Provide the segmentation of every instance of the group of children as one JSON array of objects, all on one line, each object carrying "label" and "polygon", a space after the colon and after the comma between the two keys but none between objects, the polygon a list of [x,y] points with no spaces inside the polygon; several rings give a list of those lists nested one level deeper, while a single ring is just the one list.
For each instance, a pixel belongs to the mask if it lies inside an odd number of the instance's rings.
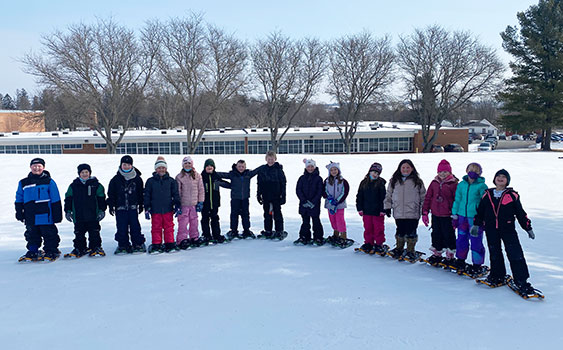
[{"label": "group of children", "polygon": [[[276,160],[276,154],[270,151],[266,155],[266,164],[252,170],[247,169],[244,161],[239,159],[230,172],[217,172],[213,159],[206,159],[202,173],[196,172],[191,156],[183,157],[181,171],[173,178],[169,175],[166,160],[159,155],[154,165],[154,172],[144,185],[139,170],[133,166],[133,158],[128,155],[122,157],[118,171],[109,183],[107,200],[103,187],[93,175],[89,164],[78,165],[78,176],[70,185],[65,195],[64,210],[66,219],[74,223],[74,249],[64,256],[73,257],[105,255],[101,245],[100,223],[107,207],[116,220],[117,231],[114,238],[119,244],[114,254],[122,254],[147,251],[138,217],[144,210],[146,219],[151,221],[152,241],[148,249],[149,253],[171,252],[212,242],[219,243],[236,238],[257,238],[250,230],[249,200],[251,179],[258,174],[257,199],[264,209],[264,230],[259,237],[283,239],[286,235],[281,207],[286,201],[286,178],[282,166]],[[508,186],[511,178],[506,170],[499,170],[494,177],[495,188],[487,189],[480,164],[470,163],[461,182],[453,175],[450,163],[443,159],[438,165],[437,173],[427,190],[412,161],[406,159],[401,161],[388,183],[381,177],[382,165],[374,162],[359,186],[356,198],[356,208],[364,223],[364,243],[359,250],[370,253],[380,253],[385,250],[384,218],[394,216],[396,227],[396,245],[388,254],[396,258],[416,259],[417,228],[421,217],[425,227],[431,224],[432,256],[426,260],[432,264],[441,264],[476,274],[482,272],[485,254],[483,231],[487,236],[491,265],[487,281],[492,284],[503,284],[506,274],[501,245],[504,241],[516,285],[523,291],[534,290],[527,281],[529,274],[515,228],[515,217],[531,239],[535,237],[529,220],[521,205],[518,193]],[[328,177],[323,180],[313,159],[304,159],[305,169],[296,186],[302,223],[296,243],[322,245],[326,242],[342,246],[348,240],[344,213],[350,185],[342,175],[339,163],[331,162],[327,165]],[[44,159],[35,158],[30,162],[30,174],[19,182],[15,203],[16,218],[26,224],[27,252],[19,261],[55,260],[59,255],[58,245],[60,241],[55,223],[62,222],[62,206],[57,186],[45,169]],[[225,238],[221,233],[219,222],[220,186],[231,190],[230,230]],[[325,239],[320,217],[322,197],[334,232]],[[471,246],[473,265],[465,264]],[[198,230],[198,213],[201,213],[202,236]],[[178,221],[178,233],[174,238],[174,216]],[[237,233],[239,215],[242,222],[242,234]],[[43,253],[39,250],[43,239]]]}]

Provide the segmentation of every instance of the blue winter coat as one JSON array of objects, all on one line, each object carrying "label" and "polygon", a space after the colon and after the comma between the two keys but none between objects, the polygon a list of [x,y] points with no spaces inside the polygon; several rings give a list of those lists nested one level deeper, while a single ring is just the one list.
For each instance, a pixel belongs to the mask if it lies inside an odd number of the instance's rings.
[{"label": "blue winter coat", "polygon": [[27,177],[19,181],[15,203],[16,217],[19,221],[24,220],[27,226],[44,225],[51,225],[62,221],[62,210],[61,199],[57,185],[51,178],[49,172],[43,171],[42,175],[35,175],[30,172]]},{"label": "blue winter coat", "polygon": [[[298,180],[296,187],[296,193],[299,200],[299,214],[303,215],[316,216],[320,216],[320,204],[323,191],[323,181],[319,174],[318,167],[311,174],[305,170],[303,175]],[[312,202],[315,206],[311,209],[302,206],[308,201]]]},{"label": "blue winter coat", "polygon": [[252,170],[245,169],[244,173],[240,173],[236,168],[236,164],[233,164],[231,171],[227,173],[223,172],[216,172],[219,177],[225,179],[229,179],[231,183],[231,198],[233,199],[242,200],[250,198],[250,182],[252,177],[256,176],[260,168]]},{"label": "blue winter coat", "polygon": [[462,180],[457,186],[455,194],[455,198],[452,209],[452,214],[472,218],[476,215],[478,206],[484,193],[488,188],[483,177],[480,177],[473,182],[473,184],[469,184],[467,175],[465,175]]},{"label": "blue winter coat", "polygon": [[171,212],[176,209],[181,207],[180,197],[177,183],[175,179],[170,177],[168,173],[165,173],[163,177],[154,172],[152,177],[147,180],[144,190],[144,209],[153,214],[163,214]]}]

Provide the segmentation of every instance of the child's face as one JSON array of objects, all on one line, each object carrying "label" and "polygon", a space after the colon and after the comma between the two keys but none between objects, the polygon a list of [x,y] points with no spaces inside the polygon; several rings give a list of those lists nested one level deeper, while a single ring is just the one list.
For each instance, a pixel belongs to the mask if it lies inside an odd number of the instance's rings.
[{"label": "child's face", "polygon": [[337,176],[339,172],[338,168],[334,167],[333,166],[330,170],[330,175],[334,177],[336,177]]},{"label": "child's face", "polygon": [[163,176],[166,174],[167,170],[167,168],[163,166],[160,166],[155,169],[157,170],[155,170],[158,175],[162,177]]},{"label": "child's face", "polygon": [[409,176],[411,173],[413,169],[408,163],[403,163],[401,166],[400,170],[402,175],[405,176]]},{"label": "child's face", "polygon": [[266,156],[266,161],[268,166],[272,166],[276,161],[276,158],[271,156]]},{"label": "child's face", "polygon": [[371,178],[373,179],[377,179],[379,177],[379,173],[376,171],[370,171],[369,173]]},{"label": "child's face", "polygon": [[495,178],[495,183],[498,188],[505,188],[507,185],[507,179],[505,175],[504,175],[501,174],[496,177]]},{"label": "child's face", "polygon": [[245,171],[246,169],[246,163],[242,162],[244,163],[237,163],[236,167],[237,171],[241,173]]},{"label": "child's face", "polygon": [[438,177],[442,180],[443,180],[450,175],[450,172],[446,171],[442,171],[438,173]]},{"label": "child's face", "polygon": [[44,170],[44,166],[41,164],[37,163],[30,166],[30,167],[32,174],[37,175],[41,175]]},{"label": "child's face", "polygon": [[311,165],[309,165],[306,167],[306,171],[309,173],[313,173],[315,169],[315,166]]},{"label": "child's face", "polygon": [[122,163],[121,165],[121,169],[125,171],[131,170],[133,168],[132,164],[126,163]]},{"label": "child's face", "polygon": [[87,169],[83,169],[80,173],[79,175],[81,179],[86,180],[90,177],[90,173]]},{"label": "child's face", "polygon": [[184,163],[183,166],[184,169],[187,170],[191,170],[193,167],[192,163],[187,162],[189,163]]},{"label": "child's face", "polygon": [[205,168],[206,173],[210,173],[209,174],[213,173],[214,169],[214,167],[210,165],[207,165]]}]

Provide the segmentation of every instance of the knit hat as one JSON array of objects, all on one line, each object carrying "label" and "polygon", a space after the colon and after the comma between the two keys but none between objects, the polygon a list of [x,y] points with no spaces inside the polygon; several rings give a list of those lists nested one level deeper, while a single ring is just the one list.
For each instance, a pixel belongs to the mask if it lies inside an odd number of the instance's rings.
[{"label": "knit hat", "polygon": [[511,181],[510,175],[507,170],[503,169],[500,169],[502,170],[497,171],[494,176],[493,182],[496,186],[496,180],[497,176],[502,175],[503,175],[507,178],[507,182],[506,186],[508,186],[510,183],[510,179]]},{"label": "knit hat", "polygon": [[437,172],[440,173],[438,172],[446,171],[450,173],[452,172],[452,169],[450,164],[447,160],[443,159],[439,164],[437,168]]},{"label": "knit hat", "polygon": [[325,167],[329,170],[329,174],[331,169],[331,168],[335,167],[339,170],[339,174],[341,170],[340,169],[340,165],[341,164],[330,161],[330,163]]},{"label": "knit hat", "polygon": [[374,162],[370,167],[369,171],[375,171],[380,174],[381,174],[382,170],[382,165],[380,163]]},{"label": "knit hat", "polygon": [[84,163],[79,165],[78,164],[77,170],[79,175],[84,170],[88,170],[88,171],[91,175],[92,171],[90,165]]},{"label": "knit hat", "polygon": [[45,166],[45,161],[41,158],[35,158],[31,160],[30,165],[31,166],[35,164],[40,164],[44,166]]},{"label": "knit hat", "polygon": [[167,164],[164,157],[162,156],[158,156],[156,161],[154,165],[154,166],[155,171],[158,167],[163,167],[167,168]]},{"label": "knit hat", "polygon": [[471,167],[476,168],[474,167],[479,168],[477,169],[479,170],[474,172],[481,176],[482,172],[482,166],[478,163],[473,162],[467,165],[466,171]]},{"label": "knit hat", "polygon": [[126,155],[122,157],[121,160],[120,164],[126,163],[127,164],[133,165],[133,160],[131,156],[130,155]]},{"label": "knit hat", "polygon": [[215,169],[216,168],[214,160],[210,158],[211,159],[207,159],[204,163],[204,170],[207,166],[211,166]]},{"label": "knit hat", "polygon": [[303,159],[303,161],[305,165],[305,167],[307,167],[311,165],[311,166],[316,167],[316,162],[312,159],[305,159],[307,158]]},{"label": "knit hat", "polygon": [[188,163],[192,164],[193,166],[193,161],[191,157],[189,156],[185,156],[187,157],[184,157],[182,161],[182,165],[184,165]]}]

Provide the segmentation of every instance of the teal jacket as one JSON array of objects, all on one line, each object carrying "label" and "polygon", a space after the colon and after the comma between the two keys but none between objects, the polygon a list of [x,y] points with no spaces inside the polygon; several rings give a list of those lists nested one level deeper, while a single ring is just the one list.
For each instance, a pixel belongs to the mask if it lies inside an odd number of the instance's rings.
[{"label": "teal jacket", "polygon": [[452,215],[455,215],[473,218],[477,212],[477,208],[484,193],[488,188],[483,177],[479,177],[471,185],[468,181],[468,177],[466,174],[458,185],[455,194],[455,200],[452,209]]}]

